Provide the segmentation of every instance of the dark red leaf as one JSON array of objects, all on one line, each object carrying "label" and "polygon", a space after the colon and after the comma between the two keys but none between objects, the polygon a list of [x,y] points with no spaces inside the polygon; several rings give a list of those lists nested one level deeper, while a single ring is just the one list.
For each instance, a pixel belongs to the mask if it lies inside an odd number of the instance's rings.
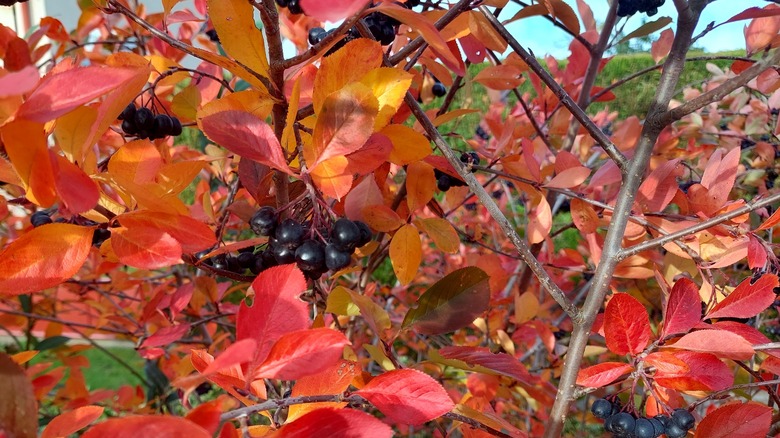
[{"label": "dark red leaf", "polygon": [[33,387],[24,370],[5,353],[0,352],[0,373],[4,394],[0,399],[0,436],[5,436],[19,438],[35,438],[37,434],[38,420],[36,399]]},{"label": "dark red leaf", "polygon": [[696,428],[695,438],[750,438],[763,437],[768,434],[772,421],[773,411],[770,407],[754,402],[741,403],[737,402],[723,406],[709,413],[699,424]]},{"label": "dark red leaf", "polygon": [[576,384],[582,386],[596,388],[605,386],[615,381],[620,377],[633,371],[634,367],[626,363],[614,362],[606,362],[580,370],[578,374]]},{"label": "dark red leaf", "polygon": [[663,328],[661,338],[665,337],[669,335],[681,333],[686,333],[701,321],[701,300],[698,288],[694,282],[687,278],[683,277],[676,282],[673,286],[666,304]]},{"label": "dark red leaf", "polygon": [[168,345],[180,339],[190,331],[190,324],[181,324],[176,326],[165,327],[156,331],[153,335],[145,339],[139,348],[148,348]]},{"label": "dark red leaf", "polygon": [[651,332],[647,311],[644,306],[637,300],[628,294],[624,293],[616,293],[606,306],[604,321],[604,328],[607,347],[614,353],[620,355],[641,353],[650,340]]},{"label": "dark red leaf", "polygon": [[451,346],[440,349],[439,352],[444,358],[460,360],[472,366],[479,365],[494,371],[499,374],[512,378],[519,381],[531,384],[535,384],[535,380],[529,373],[525,367],[514,357],[505,353],[492,353],[488,348],[482,347],[471,347]]},{"label": "dark red leaf", "polygon": [[438,382],[426,374],[419,371],[407,368],[388,372],[373,378],[367,385],[356,393],[367,399],[393,422],[405,424],[418,425],[434,419],[450,411],[455,406],[446,391]]},{"label": "dark red leaf", "polygon": [[394,435],[392,428],[378,419],[366,413],[352,409],[341,409],[328,407],[315,410],[284,426],[272,437],[277,438],[331,437],[358,438],[390,438]]},{"label": "dark red leaf", "polygon": [[761,240],[752,233],[748,234],[748,255],[747,253],[748,267],[751,269],[763,268],[765,266],[768,257],[766,248],[763,244]]},{"label": "dark red leaf", "polygon": [[751,285],[752,278],[747,278],[741,283],[722,301],[715,306],[706,316],[706,319],[731,317],[742,318],[749,318],[755,316],[767,308],[774,302],[775,298],[774,288],[778,287],[778,277],[773,274],[765,274]]}]

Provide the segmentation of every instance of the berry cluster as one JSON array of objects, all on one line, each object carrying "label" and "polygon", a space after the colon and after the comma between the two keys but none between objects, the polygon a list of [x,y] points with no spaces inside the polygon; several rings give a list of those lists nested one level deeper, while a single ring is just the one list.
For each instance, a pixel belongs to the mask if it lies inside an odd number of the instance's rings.
[{"label": "berry cluster", "polygon": [[490,139],[490,135],[486,132],[482,126],[477,126],[475,133],[476,136],[485,141],[486,141]]},{"label": "berry cluster", "polygon": [[29,0],[0,0],[0,6],[12,6],[17,3],[25,3]]},{"label": "berry cluster", "polygon": [[248,222],[255,233],[270,237],[268,245],[256,254],[254,248],[248,248],[235,257],[230,256],[221,258],[218,257],[209,262],[216,268],[237,272],[249,269],[253,274],[257,274],[270,267],[282,264],[295,263],[309,278],[316,279],[329,270],[334,272],[349,267],[355,249],[368,243],[372,237],[371,229],[363,222],[341,218],[334,222],[330,229],[322,228],[313,233],[310,228],[296,220],[289,218],[281,221],[278,213],[274,208],[266,206],[259,209]]},{"label": "berry cluster", "polygon": [[[440,191],[447,192],[451,187],[466,186],[465,182],[437,169],[434,169],[434,174],[437,181],[437,186]],[[463,152],[460,157],[460,161],[469,167],[480,164],[480,159],[476,152]],[[476,169],[473,168],[470,170],[475,173]]]},{"label": "berry cluster", "polygon": [[[380,42],[381,45],[390,45],[395,39],[400,21],[379,12],[374,12],[364,17],[364,22],[369,29],[374,39]],[[319,43],[334,30],[327,31],[320,27],[316,27],[309,30],[308,39],[310,45],[315,45]],[[361,37],[358,30],[353,27],[347,33],[344,38],[331,48],[326,55],[330,54],[344,46],[348,42]],[[410,9],[419,5],[421,0],[409,0],[402,5]],[[277,0],[277,4],[286,3],[288,2]],[[441,95],[446,94],[446,87],[439,85],[445,90]],[[289,2],[287,7],[290,8],[289,4],[293,2]]]},{"label": "berry cluster", "polygon": [[653,16],[658,12],[658,8],[664,4],[666,0],[619,0],[618,3],[617,15],[621,17],[630,16],[638,12],[645,13],[649,16]]},{"label": "berry cluster", "polygon": [[[36,228],[44,225],[53,223],[54,222],[48,212],[44,211],[37,211],[31,215],[30,220],[32,226]],[[112,235],[109,230],[102,228],[96,228],[93,233],[92,241],[92,245],[98,247]],[[82,218],[76,218],[76,222],[82,225],[91,226],[97,225],[97,223],[89,220],[85,220]],[[62,217],[56,221],[59,222],[67,222]]]},{"label": "berry cluster", "polygon": [[436,80],[431,90],[433,95],[436,97],[442,97],[446,95],[447,93],[447,88],[440,81]]},{"label": "berry cluster", "polygon": [[287,8],[290,13],[294,15],[302,14],[303,12],[302,8],[301,8],[299,0],[276,0],[277,6],[281,8]]},{"label": "berry cluster", "polygon": [[605,420],[605,430],[612,433],[614,437],[637,438],[656,438],[664,434],[669,438],[681,438],[686,436],[688,431],[695,425],[695,417],[686,409],[675,409],[671,416],[663,415],[658,415],[652,418],[638,417],[628,412],[621,412],[622,405],[616,400],[612,401],[603,397],[595,401],[591,408],[591,412],[598,418]]},{"label": "berry cluster", "polygon": [[182,133],[182,125],[178,119],[164,114],[159,114],[155,115],[150,109],[143,107],[137,108],[134,103],[130,103],[117,118],[122,121],[121,128],[125,134],[132,135],[142,139],[147,138],[151,140],[162,138],[170,135],[177,136]]}]

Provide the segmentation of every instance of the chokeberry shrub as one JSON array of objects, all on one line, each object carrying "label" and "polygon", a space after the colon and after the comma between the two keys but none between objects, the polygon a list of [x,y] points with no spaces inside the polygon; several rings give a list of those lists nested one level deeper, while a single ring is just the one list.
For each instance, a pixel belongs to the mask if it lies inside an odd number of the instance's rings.
[{"label": "chokeberry shrub", "polygon": [[[49,16],[20,32],[0,25],[0,328],[8,340],[0,357],[5,392],[0,403],[0,434],[11,436],[280,436],[373,437],[408,436],[523,437],[600,436],[631,438],[778,434],[778,281],[779,167],[779,7],[759,1],[651,0],[509,2],[457,0],[198,0],[188,1],[70,1],[81,17],[73,30]],[[730,32],[746,49],[737,54],[687,53],[717,31]],[[567,38],[570,56],[563,60],[547,56],[540,41]],[[645,44],[646,54],[613,57],[624,39]],[[539,39],[521,40],[511,30],[513,24],[538,27]],[[29,5],[6,1],[2,12],[24,18]],[[91,355],[108,350],[110,365]],[[646,66],[624,68],[639,58]]]}]

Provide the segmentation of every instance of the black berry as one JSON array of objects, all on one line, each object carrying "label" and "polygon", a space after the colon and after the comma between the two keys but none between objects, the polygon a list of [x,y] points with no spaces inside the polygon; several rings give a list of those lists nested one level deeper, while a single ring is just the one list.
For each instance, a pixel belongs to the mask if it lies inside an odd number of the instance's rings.
[{"label": "black berry", "polygon": [[272,246],[272,253],[277,263],[281,265],[294,263],[296,260],[295,249],[289,248],[281,245],[279,246]]},{"label": "black berry", "polygon": [[304,13],[300,5],[299,0],[288,0],[287,3],[287,7],[289,12],[295,15]]},{"label": "black berry", "polygon": [[675,422],[671,422],[665,426],[665,433],[668,438],[684,438],[687,434],[687,429],[680,428]]},{"label": "black berry", "polygon": [[205,32],[209,39],[213,42],[220,42],[219,37],[215,29],[210,29]]},{"label": "black berry", "polygon": [[328,32],[322,28],[318,27],[313,27],[315,28],[310,29],[308,35],[308,42],[312,45],[318,44],[320,42],[327,36]]},{"label": "black berry", "polygon": [[94,230],[92,240],[92,245],[99,247],[101,246],[103,242],[104,242],[111,237],[110,231],[106,229],[99,228]]},{"label": "black berry", "polygon": [[351,254],[342,251],[332,244],[328,244],[325,248],[325,262],[328,269],[332,271],[338,271],[347,267],[351,264]]},{"label": "black berry", "polygon": [[30,221],[33,227],[38,227],[43,225],[52,223],[53,222],[48,213],[41,211],[37,211],[31,215]]},{"label": "black berry", "polygon": [[612,425],[612,432],[616,434],[628,435],[633,433],[635,428],[635,420],[632,415],[626,412],[622,412],[610,417],[613,418]]},{"label": "black berry", "polygon": [[269,206],[264,206],[259,209],[252,217],[249,222],[250,226],[255,233],[259,235],[270,236],[274,231],[278,222],[279,216],[275,209]]},{"label": "black berry", "polygon": [[634,432],[633,432],[636,438],[655,438],[655,430],[651,421],[646,418],[640,418],[635,421]]},{"label": "black berry", "polygon": [[350,253],[353,252],[361,237],[361,233],[359,227],[349,219],[341,218],[333,224],[330,235],[330,242],[341,251]]},{"label": "black berry", "polygon": [[137,133],[137,129],[133,119],[129,120],[124,120],[121,125],[121,128],[124,133],[129,135],[133,135]]},{"label": "black berry", "polygon": [[603,398],[595,401],[591,407],[591,411],[596,418],[604,419],[608,418],[611,414],[612,408],[612,403],[608,400]]},{"label": "black berry", "polygon": [[131,103],[127,105],[127,106],[118,117],[119,120],[133,120],[134,117],[136,112],[136,107],[134,103]]},{"label": "black berry", "polygon": [[275,231],[274,236],[279,246],[285,247],[294,250],[302,243],[305,232],[305,228],[296,220],[288,218],[278,225]]},{"label": "black berry", "polygon": [[139,132],[144,131],[148,131],[154,128],[154,114],[150,109],[146,108],[139,108],[136,112],[134,118],[135,125]]},{"label": "black berry", "polygon": [[167,115],[163,114],[157,114],[154,119],[154,124],[153,131],[161,138],[166,136],[170,134],[172,130],[173,126],[172,118]]},{"label": "black berry", "polygon": [[452,184],[452,180],[448,175],[444,174],[437,178],[437,187],[440,191],[445,192],[449,190],[451,188]]},{"label": "black berry", "polygon": [[181,123],[179,119],[175,117],[171,117],[172,125],[170,133],[171,136],[176,136],[181,135],[182,131],[182,127]]},{"label": "black berry", "polygon": [[447,94],[447,89],[441,82],[437,81],[436,81],[432,87],[432,94],[437,97],[441,97]]},{"label": "black berry", "polygon": [[372,234],[371,230],[368,225],[361,221],[353,221],[358,228],[360,232],[360,238],[357,244],[357,247],[361,247],[369,243],[372,239]]},{"label": "black berry", "polygon": [[238,263],[242,268],[247,269],[251,269],[255,264],[256,256],[251,252],[242,252],[238,254],[237,259]]},{"label": "black berry", "polygon": [[693,415],[689,411],[685,409],[677,409],[673,412],[671,418],[673,423],[677,424],[681,429],[689,430],[694,427],[695,423],[695,419]]},{"label": "black berry", "polygon": [[295,259],[300,269],[304,271],[323,271],[325,267],[325,245],[318,241],[309,239],[303,242],[295,251]]},{"label": "black berry", "polygon": [[654,436],[658,437],[659,436],[663,434],[665,430],[665,427],[663,423],[656,417],[649,419],[654,429]]}]

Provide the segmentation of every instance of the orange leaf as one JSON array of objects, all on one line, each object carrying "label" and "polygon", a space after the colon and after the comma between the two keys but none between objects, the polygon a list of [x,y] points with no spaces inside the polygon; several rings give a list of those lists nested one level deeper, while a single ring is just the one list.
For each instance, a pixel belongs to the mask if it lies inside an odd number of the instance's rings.
[{"label": "orange leaf", "polygon": [[451,51],[447,43],[433,24],[423,15],[397,5],[391,2],[383,2],[375,9],[407,25],[420,34],[430,46],[436,55],[454,72],[459,75],[465,75],[465,69],[462,60]]},{"label": "orange leaf", "polygon": [[381,134],[389,138],[393,145],[393,151],[391,152],[389,160],[394,164],[399,165],[407,165],[413,162],[421,160],[431,154],[431,149],[429,140],[424,136],[411,128],[404,125],[394,124],[389,125],[382,129]]},{"label": "orange leaf", "polygon": [[370,205],[362,209],[362,212],[364,219],[371,228],[381,232],[391,232],[403,226],[405,223],[395,211],[384,205]]},{"label": "orange leaf", "polygon": [[528,218],[527,237],[530,243],[535,244],[543,241],[548,236],[552,226],[552,212],[550,206],[545,197],[538,193],[532,193],[532,198],[529,202],[528,209]]},{"label": "orange leaf", "polygon": [[576,187],[583,183],[588,177],[591,171],[586,167],[581,166],[577,167],[572,167],[557,173],[548,183],[544,184],[544,187],[553,188],[559,188],[568,189]]},{"label": "orange leaf", "polygon": [[320,163],[330,158],[347,155],[360,149],[373,132],[373,125],[379,110],[379,104],[371,89],[360,83],[352,83],[326,97],[317,119],[313,134],[311,148],[305,147],[304,152],[307,165],[313,170]]},{"label": "orange leaf", "polygon": [[82,213],[90,210],[96,206],[100,197],[100,192],[96,183],[79,167],[65,158],[50,151],[50,156],[55,173],[55,187],[63,205],[63,209],[75,214]]},{"label": "orange leaf", "polygon": [[54,223],[35,228],[10,244],[0,253],[0,295],[16,295],[38,291],[58,285],[75,274],[86,260],[90,250],[93,232],[92,228],[75,225]]},{"label": "orange leaf", "polygon": [[[762,50],[766,47],[771,44],[780,31],[780,16],[765,16],[754,18],[744,30],[747,52],[749,56]],[[778,5],[768,5],[763,10],[777,9]]]},{"label": "orange leaf", "polygon": [[0,134],[9,158],[16,172],[24,184],[27,191],[26,196],[29,200],[43,207],[50,207],[56,200],[55,177],[43,125],[25,120],[15,120],[2,127]]},{"label": "orange leaf", "polygon": [[599,218],[594,208],[589,204],[577,198],[572,198],[570,204],[570,209],[573,223],[582,234],[589,234],[595,232],[599,224]]},{"label": "orange leaf", "polygon": [[325,195],[339,200],[348,194],[352,186],[354,176],[348,172],[349,166],[349,161],[347,157],[343,156],[337,156],[319,163],[310,173],[315,184],[322,192]]},{"label": "orange leaf", "polygon": [[460,242],[459,235],[450,222],[442,218],[426,218],[415,222],[434,242],[439,250],[452,254],[457,253],[460,247]]},{"label": "orange leaf", "polygon": [[52,419],[48,424],[42,433],[41,438],[52,438],[71,435],[90,424],[102,415],[104,408],[99,406],[86,405],[59,415]]},{"label": "orange leaf", "polygon": [[671,201],[677,192],[678,188],[677,180],[679,159],[674,159],[663,164],[652,171],[641,185],[637,197],[637,202],[644,211],[655,212],[661,212]]},{"label": "orange leaf", "polygon": [[474,77],[474,81],[481,83],[486,87],[497,90],[511,90],[521,85],[523,81],[522,70],[519,66],[508,64],[490,66],[485,68]]},{"label": "orange leaf", "polygon": [[[350,385],[354,377],[361,375],[360,365],[356,362],[344,360],[340,360],[318,374],[301,378],[295,382],[291,396],[294,397],[316,395],[320,395],[339,394],[345,391]],[[332,407],[336,408],[345,406],[346,402],[327,402],[323,403],[315,403],[299,404],[290,406],[287,421],[292,421],[313,410],[325,407]]]},{"label": "orange leaf", "polygon": [[211,438],[211,434],[203,428],[181,417],[169,416],[138,415],[110,419],[91,428],[81,437],[86,438],[101,438],[105,437],[120,438],[134,438],[146,436],[151,437],[182,438]]},{"label": "orange leaf", "polygon": [[129,228],[155,228],[166,233],[175,239],[181,246],[182,251],[188,253],[194,253],[208,248],[216,244],[216,237],[210,227],[192,217],[146,210],[133,211],[116,217],[123,226]]},{"label": "orange leaf", "polygon": [[393,268],[398,279],[401,284],[406,285],[416,278],[422,259],[422,246],[418,229],[413,225],[407,224],[400,228],[394,235],[390,244],[389,252]]},{"label": "orange leaf", "polygon": [[625,363],[615,362],[605,362],[586,368],[580,370],[577,377],[576,384],[582,386],[594,388],[599,388],[607,385],[613,382],[622,376],[633,371],[633,366]]},{"label": "orange leaf", "polygon": [[227,54],[240,63],[262,76],[268,76],[269,65],[267,59],[263,33],[256,27],[253,15],[254,9],[250,3],[242,0],[207,0],[209,18],[219,36],[221,44]]},{"label": "orange leaf", "polygon": [[401,69],[384,67],[375,69],[371,71],[361,78],[360,82],[369,87],[377,99],[379,106],[379,112],[374,124],[374,131],[378,131],[389,123],[393,116],[398,110],[403,102],[405,95],[411,84],[413,76],[409,73]]},{"label": "orange leaf", "polygon": [[413,212],[423,207],[432,199],[436,189],[436,181],[433,167],[422,161],[418,161],[410,164],[407,168],[407,177],[406,181],[407,193],[407,202],[409,207],[409,211]]},{"label": "orange leaf", "polygon": [[319,114],[328,96],[352,83],[359,82],[367,74],[382,65],[383,55],[382,46],[377,42],[363,37],[349,42],[343,47],[334,53],[322,59],[321,64],[314,81],[314,89],[312,98],[315,114]]},{"label": "orange leaf", "polygon": [[113,250],[122,263],[141,269],[156,269],[181,263],[182,247],[170,234],[156,228],[142,226],[130,229],[125,227],[111,228],[111,241]]}]

